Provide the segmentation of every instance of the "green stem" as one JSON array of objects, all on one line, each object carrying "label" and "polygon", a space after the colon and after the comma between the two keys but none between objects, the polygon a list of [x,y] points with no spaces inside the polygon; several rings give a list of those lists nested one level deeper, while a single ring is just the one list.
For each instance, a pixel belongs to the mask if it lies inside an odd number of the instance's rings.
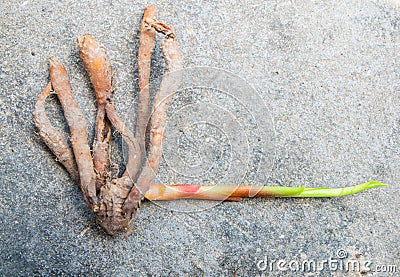
[{"label": "green stem", "polygon": [[324,187],[318,188],[293,187],[271,186],[261,186],[239,185],[240,186],[228,185],[204,186],[189,184],[176,184],[172,185],[154,184],[150,185],[150,190],[146,193],[145,197],[150,200],[164,200],[187,199],[227,200],[234,201],[239,201],[243,198],[264,197],[339,197],[354,194],[368,189],[381,187],[387,185],[382,183],[374,181],[370,181],[363,184],[341,188],[328,188]]},{"label": "green stem", "polygon": [[338,197],[345,196],[361,192],[362,191],[369,189],[387,186],[387,184],[385,184],[375,181],[371,180],[369,182],[353,186],[346,187],[340,188],[324,188],[326,187],[318,188],[305,188],[300,194],[288,196],[289,197],[314,197],[312,198],[321,197]]}]

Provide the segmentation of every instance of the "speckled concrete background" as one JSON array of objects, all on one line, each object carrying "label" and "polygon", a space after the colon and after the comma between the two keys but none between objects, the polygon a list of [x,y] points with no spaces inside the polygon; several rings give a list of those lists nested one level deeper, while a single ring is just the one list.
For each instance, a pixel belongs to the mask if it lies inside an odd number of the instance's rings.
[{"label": "speckled concrete background", "polygon": [[[2,121],[0,132],[1,173],[0,206],[0,275],[51,275],[142,276],[147,275],[182,276],[258,276],[396,276],[400,271],[399,201],[398,184],[400,180],[400,72],[399,68],[400,10],[396,1],[253,1],[200,2],[187,0],[180,3],[164,1],[157,2],[159,18],[175,26],[185,66],[211,66],[231,71],[246,80],[264,100],[273,119],[275,131],[275,146],[274,166],[268,176],[261,171],[253,172],[253,181],[292,186],[324,186],[335,187],[360,183],[373,179],[392,184],[388,187],[338,199],[256,199],[235,203],[223,203],[201,212],[191,213],[174,212],[148,202],[144,204],[136,222],[137,230],[127,240],[107,236],[94,224],[94,217],[83,202],[80,192],[62,168],[37,137],[31,115],[35,101],[48,80],[48,56],[55,55],[63,61],[68,69],[77,101],[93,124],[95,106],[89,83],[77,53],[75,38],[86,33],[91,33],[106,46],[115,69],[116,105],[121,113],[127,113],[136,94],[136,77],[137,31],[145,4],[128,1],[0,1],[0,114]],[[375,265],[397,265],[397,273],[366,273],[324,270],[315,272],[281,271],[277,268],[261,270],[260,260],[302,261],[306,259],[321,261],[336,257],[340,249],[347,251],[348,259],[369,260]],[[52,100],[48,105],[58,128],[66,130],[57,101]],[[162,73],[162,63],[157,49],[154,65],[153,78]],[[168,180],[170,172],[163,167],[160,172],[159,180]],[[173,207],[187,204],[176,202]],[[115,151],[117,161],[122,157]]]}]

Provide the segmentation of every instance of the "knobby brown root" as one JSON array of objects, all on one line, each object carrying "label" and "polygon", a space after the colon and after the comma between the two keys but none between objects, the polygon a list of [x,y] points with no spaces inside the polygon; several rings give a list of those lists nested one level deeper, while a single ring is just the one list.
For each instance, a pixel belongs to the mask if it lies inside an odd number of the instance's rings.
[{"label": "knobby brown root", "polygon": [[125,213],[122,212],[122,206],[132,188],[133,183],[130,177],[124,177],[109,180],[107,181],[105,185],[100,188],[99,196],[100,200],[100,207],[96,214],[96,221],[109,235],[119,235],[130,229],[137,212],[138,205],[133,209]]},{"label": "knobby brown root", "polygon": [[[147,19],[155,20],[156,15],[155,6],[151,5],[145,9],[143,19],[140,28],[138,58],[138,73],[139,77],[138,84],[139,92],[138,103],[138,110],[135,135],[138,140],[140,149],[139,156],[139,160],[142,162],[146,152],[146,128],[149,120],[150,112],[150,93],[149,84],[150,76],[151,56],[154,50],[156,30],[146,23]],[[130,171],[132,177],[134,178],[138,172]]]},{"label": "knobby brown root", "polygon": [[[181,69],[181,61],[178,49],[178,45],[172,38],[166,38],[162,45],[162,49],[166,65],[166,77],[162,81],[160,87],[155,96],[154,101],[154,107],[150,122],[150,147],[147,161],[137,179],[134,177],[141,165],[138,153],[140,153],[140,148],[137,140],[125,125],[116,112],[115,108],[111,103],[107,103],[106,108],[107,115],[112,124],[125,140],[128,144],[129,158],[124,175],[120,178],[112,181],[112,184],[107,183],[105,187],[101,187],[100,198],[104,204],[100,207],[100,211],[97,214],[97,221],[109,234],[120,234],[125,231],[136,214],[145,193],[148,189],[157,172],[162,153],[162,139],[165,128],[166,112],[168,106],[180,82],[179,72],[176,78],[171,78],[167,73]],[[134,187],[131,180],[136,180]],[[146,139],[142,136],[141,140]]]},{"label": "knobby brown root", "polygon": [[113,91],[112,85],[113,73],[110,61],[108,60],[105,49],[96,42],[90,34],[77,39],[79,53],[85,68],[89,76],[95,92],[98,108],[95,124],[95,135],[92,148],[94,169],[96,173],[96,189],[99,190],[104,185],[109,174],[110,161],[109,156],[110,149],[111,131],[110,122],[107,120],[105,108],[106,103],[111,100]]},{"label": "knobby brown root", "polygon": [[[178,49],[178,44],[174,41],[175,35],[169,26],[155,20],[155,6],[149,6],[145,11],[140,31],[140,45],[138,63],[140,93],[136,136],[129,130],[117,112],[115,107],[112,103],[112,84],[113,72],[104,48],[97,43],[89,34],[78,39],[78,46],[81,59],[93,85],[98,106],[95,127],[95,136],[93,146],[93,160],[87,140],[87,122],[82,112],[72,96],[72,92],[67,73],[63,65],[54,57],[50,58],[50,77],[51,81],[39,98],[35,106],[34,121],[39,130],[40,136],[79,185],[86,201],[95,213],[97,221],[108,234],[115,235],[121,234],[130,228],[144,195],[149,188],[150,183],[157,173],[162,153],[162,141],[165,128],[167,108],[179,84],[181,76],[178,74],[172,78],[167,73],[181,69],[181,61]],[[154,38],[157,31],[166,35],[162,48],[166,66],[166,73],[155,96],[153,111],[150,117],[150,92],[148,87],[150,75],[150,65],[151,57],[154,47]],[[110,179],[110,153],[111,125],[119,132],[128,145],[129,159],[126,166],[126,170],[120,178]],[[70,132],[70,136],[73,152],[52,126],[45,112],[45,100],[50,93],[52,86],[61,103]],[[146,151],[145,132],[150,129],[149,148],[149,153],[143,168],[141,168]]]},{"label": "knobby brown root", "polygon": [[64,67],[55,57],[50,57],[50,77],[52,86],[56,93],[60,101],[70,132],[70,138],[73,150],[79,173],[81,189],[90,207],[95,211],[98,209],[98,201],[96,193],[96,177],[94,172],[92,158],[87,139],[87,130],[88,124],[81,110],[75,101],[73,97],[68,75]]},{"label": "knobby brown root", "polygon": [[76,163],[75,162],[73,153],[68,144],[64,141],[56,130],[52,125],[46,113],[45,108],[45,102],[47,98],[51,93],[51,83],[49,83],[40,95],[35,105],[35,108],[33,113],[33,117],[35,124],[38,128],[40,137],[45,143],[57,158],[57,159],[66,169],[76,183],[79,183],[79,175]]},{"label": "knobby brown root", "polygon": [[[135,188],[139,189],[139,193],[134,189],[130,192],[129,196],[126,200],[123,208],[123,212],[127,213],[135,207],[139,201],[143,199],[144,195],[149,188],[151,182],[157,174],[162,154],[162,142],[164,134],[166,121],[166,114],[168,106],[180,84],[182,64],[179,52],[178,44],[173,38],[166,38],[162,44],[162,50],[165,62],[165,74],[158,90],[155,96],[154,101],[153,110],[150,121],[150,147],[147,161],[141,173],[135,183]],[[174,71],[174,75],[169,74]]]}]

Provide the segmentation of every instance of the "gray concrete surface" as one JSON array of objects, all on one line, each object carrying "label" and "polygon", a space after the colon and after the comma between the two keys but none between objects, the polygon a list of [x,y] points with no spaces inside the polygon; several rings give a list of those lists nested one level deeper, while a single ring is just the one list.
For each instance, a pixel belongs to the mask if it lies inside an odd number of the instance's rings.
[{"label": "gray concrete surface", "polygon": [[[262,139],[272,141],[276,154],[266,152],[249,155],[252,166],[245,181],[293,186],[330,186],[352,185],[374,179],[389,183],[390,187],[336,199],[253,199],[239,203],[203,204],[209,209],[188,213],[178,212],[190,206],[187,201],[175,202],[165,209],[150,202],[145,202],[135,223],[137,230],[127,239],[106,236],[94,222],[94,217],[84,203],[79,191],[67,174],[36,136],[31,114],[35,101],[48,80],[48,56],[55,55],[67,65],[76,98],[93,126],[95,106],[89,82],[78,56],[75,38],[86,33],[92,34],[106,46],[115,70],[115,102],[121,114],[128,114],[137,89],[136,80],[137,31],[145,4],[129,1],[0,1],[0,149],[0,245],[0,274],[4,275],[173,276],[313,276],[398,276],[400,271],[399,200],[398,184],[400,180],[400,74],[399,67],[400,11],[396,1],[207,1],[157,2],[159,18],[175,27],[186,67],[202,65],[221,68],[237,74],[249,83],[266,103],[265,116],[272,115],[275,132]],[[263,269],[262,259],[301,262],[308,259],[323,261],[341,254],[340,250],[346,251],[350,260],[369,260],[374,265],[397,265],[397,273],[370,273],[327,269],[311,272],[271,269]],[[55,126],[67,132],[58,103],[54,99],[49,102],[49,113],[54,114]],[[197,141],[206,135],[226,146],[223,136],[208,129],[190,130]],[[164,161],[158,179],[168,181],[176,177]],[[178,148],[189,161],[198,161],[182,139]],[[162,73],[162,64],[158,48],[154,64],[153,79]],[[115,137],[114,158],[121,163],[120,139]],[[261,161],[273,158],[274,166],[265,172]],[[209,182],[219,183],[219,174],[207,176]],[[222,163],[228,162],[223,151],[216,154]],[[243,130],[251,130],[251,125],[245,125]]]}]

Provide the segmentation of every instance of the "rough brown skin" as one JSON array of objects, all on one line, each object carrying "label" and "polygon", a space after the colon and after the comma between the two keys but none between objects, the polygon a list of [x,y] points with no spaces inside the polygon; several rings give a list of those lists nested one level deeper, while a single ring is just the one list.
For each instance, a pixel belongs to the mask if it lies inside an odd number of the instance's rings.
[{"label": "rough brown skin", "polygon": [[[150,122],[150,141],[149,152],[146,163],[143,168],[133,186],[130,176],[134,176],[130,170],[136,172],[136,168],[141,166],[137,158],[140,148],[132,134],[117,114],[115,108],[110,104],[106,105],[107,114],[112,124],[121,134],[127,143],[129,152],[129,159],[126,169],[129,176],[124,175],[120,178],[102,188],[100,195],[101,203],[100,210],[97,214],[97,221],[108,233],[117,234],[123,233],[130,224],[130,221],[134,218],[142,200],[157,172],[162,154],[162,140],[165,129],[166,115],[167,108],[178,86],[180,81],[179,77],[175,78],[169,78],[167,74],[163,79],[154,99],[154,107]],[[172,38],[166,38],[162,44],[162,50],[166,64],[166,74],[181,69],[181,61],[178,49],[178,45]],[[141,139],[146,140],[143,136]]]},{"label": "rough brown skin", "polygon": [[[143,19],[140,28],[139,39],[138,62],[138,73],[139,77],[138,84],[139,91],[138,104],[138,112],[136,126],[136,132],[135,134],[138,139],[140,150],[139,155],[140,155],[139,159],[142,161],[146,151],[145,146],[146,148],[146,128],[148,124],[150,113],[150,95],[149,84],[150,76],[151,56],[154,50],[155,44],[155,36],[157,31],[146,23],[147,18],[154,20],[156,15],[155,6],[151,5],[145,9]],[[132,176],[136,176],[138,172],[131,171]]]},{"label": "rough brown skin", "polygon": [[90,207],[95,211],[98,209],[98,202],[95,185],[96,181],[96,177],[94,172],[92,158],[87,139],[87,132],[88,124],[81,110],[75,101],[73,97],[68,75],[64,66],[54,57],[50,57],[50,77],[52,86],[61,104],[70,132],[70,138],[73,150],[79,173],[81,190]]},{"label": "rough brown skin", "polygon": [[[154,37],[157,32],[163,33],[166,37],[162,45],[162,49],[166,65],[166,73],[181,69],[181,61],[175,37],[171,27],[155,20],[155,5],[146,8],[140,32],[140,45],[138,62],[140,94],[139,98],[138,120],[135,136],[125,125],[112,102],[112,80],[113,72],[104,48],[97,43],[90,34],[78,39],[78,47],[81,59],[93,85],[96,96],[98,112],[96,117],[94,142],[92,147],[93,151],[92,157],[87,138],[87,122],[81,110],[73,98],[68,76],[64,66],[54,57],[50,58],[50,82],[38,99],[33,116],[41,138],[80,186],[85,199],[89,206],[95,213],[98,224],[110,235],[120,235],[130,229],[138,209],[143,198],[157,172],[162,154],[162,142],[165,126],[167,108],[179,84],[180,78],[178,73],[175,78],[164,77],[154,99],[153,111],[150,117],[150,93],[147,87],[149,82],[151,54],[154,48]],[[110,142],[112,125],[128,144],[129,158],[126,169],[121,178],[111,178],[110,167]],[[47,97],[51,91],[51,87],[59,99],[70,131],[70,138],[73,152],[52,126],[46,114],[44,105]],[[149,153],[142,169],[142,161],[145,156],[146,142],[145,135],[146,129],[150,130]]]},{"label": "rough brown skin", "polygon": [[51,93],[51,83],[49,83],[40,95],[36,103],[33,115],[34,121],[36,126],[38,127],[39,133],[38,133],[41,138],[50,149],[57,158],[60,163],[64,166],[75,182],[79,183],[79,175],[76,163],[75,164],[74,156],[72,151],[68,145],[61,137],[57,131],[52,125],[46,113],[45,108],[45,102],[47,98]]},{"label": "rough brown skin", "polygon": [[[166,72],[154,99],[153,111],[150,120],[150,147],[147,160],[138,178],[135,183],[135,188],[139,188],[140,194],[133,190],[129,195],[124,204],[123,211],[126,212],[134,208],[137,202],[142,200],[149,187],[151,182],[157,174],[162,154],[162,142],[164,134],[166,121],[166,112],[174,94],[178,88],[180,82],[182,65],[177,42],[171,38],[166,38],[162,44],[162,50],[166,66]],[[175,72],[173,77],[168,75],[171,72]]]},{"label": "rough brown skin", "polygon": [[97,190],[104,185],[108,176],[110,164],[109,153],[109,146],[111,138],[111,127],[110,123],[107,119],[106,114],[105,107],[107,100],[111,100],[113,91],[112,85],[113,71],[110,63],[107,57],[105,48],[101,47],[89,34],[77,39],[79,53],[93,86],[95,92],[98,108],[95,124],[95,135],[92,149],[93,155],[94,169],[96,173],[96,188]]}]

